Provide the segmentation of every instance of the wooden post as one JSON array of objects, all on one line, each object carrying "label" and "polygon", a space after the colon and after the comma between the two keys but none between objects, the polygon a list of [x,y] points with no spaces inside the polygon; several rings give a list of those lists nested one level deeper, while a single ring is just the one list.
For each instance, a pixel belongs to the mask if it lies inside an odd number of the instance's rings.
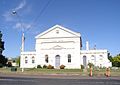
[{"label": "wooden post", "polygon": [[24,72],[24,68],[22,68],[22,72]]},{"label": "wooden post", "polygon": [[90,67],[90,77],[92,77],[93,76],[92,71],[92,67]]},{"label": "wooden post", "polygon": [[106,76],[109,77],[110,75],[110,68],[107,68],[106,71]]}]

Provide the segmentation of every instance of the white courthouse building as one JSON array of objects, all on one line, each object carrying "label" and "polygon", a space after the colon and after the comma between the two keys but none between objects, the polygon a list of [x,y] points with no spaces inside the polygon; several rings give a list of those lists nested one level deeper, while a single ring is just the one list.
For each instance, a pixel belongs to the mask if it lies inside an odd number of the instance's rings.
[{"label": "white courthouse building", "polygon": [[41,33],[34,38],[36,38],[35,51],[33,52],[26,52],[22,51],[20,61],[21,59],[20,67],[23,68],[33,68],[38,66],[39,65],[43,66],[44,65],[51,65],[55,67],[53,68],[59,68],[61,64],[62,65],[65,65],[65,68],[80,68],[81,65],[85,65],[83,66],[87,67],[88,63],[92,63],[96,66],[103,67],[110,67],[112,66],[110,61],[108,59],[108,52],[109,51],[100,49],[100,50],[95,49],[93,50],[89,49],[89,44],[90,43],[86,42],[86,50],[82,50],[82,41],[81,34],[76,32],[74,32],[70,30],[67,28],[63,27],[59,25],[56,25],[54,26],[42,33]]}]

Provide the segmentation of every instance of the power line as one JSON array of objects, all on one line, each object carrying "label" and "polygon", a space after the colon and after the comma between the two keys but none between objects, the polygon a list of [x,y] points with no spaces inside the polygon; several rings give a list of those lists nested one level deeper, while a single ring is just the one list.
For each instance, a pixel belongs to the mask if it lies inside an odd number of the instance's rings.
[{"label": "power line", "polygon": [[36,23],[37,25],[37,22],[41,16],[47,8],[51,2],[53,0],[48,0],[48,1],[39,13],[37,17],[35,18],[33,22],[30,26],[26,31],[26,32],[32,28]]},{"label": "power line", "polygon": [[19,22],[21,27],[22,32],[26,31],[25,30],[25,29],[22,22],[20,15],[15,11],[12,11],[12,14],[17,16]]}]

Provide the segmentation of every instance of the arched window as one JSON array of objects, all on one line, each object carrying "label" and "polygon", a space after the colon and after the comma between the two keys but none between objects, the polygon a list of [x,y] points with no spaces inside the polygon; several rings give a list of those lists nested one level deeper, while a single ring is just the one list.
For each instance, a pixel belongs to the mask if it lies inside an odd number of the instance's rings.
[{"label": "arched window", "polygon": [[25,61],[26,65],[28,62],[28,58],[29,57],[25,56]]},{"label": "arched window", "polygon": [[35,63],[35,58],[36,57],[32,56],[32,63]]},{"label": "arched window", "polygon": [[68,54],[68,63],[71,63],[71,54]]},{"label": "arched window", "polygon": [[83,64],[86,69],[87,63],[87,58],[85,54],[83,57]]},{"label": "arched window", "polygon": [[49,62],[48,55],[45,55],[45,62],[48,63]]}]

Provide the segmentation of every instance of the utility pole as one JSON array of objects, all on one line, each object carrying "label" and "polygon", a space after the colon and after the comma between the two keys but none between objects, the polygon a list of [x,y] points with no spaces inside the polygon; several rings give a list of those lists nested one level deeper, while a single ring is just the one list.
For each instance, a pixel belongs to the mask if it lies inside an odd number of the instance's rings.
[{"label": "utility pole", "polygon": [[24,52],[24,46],[25,40],[24,31],[22,34],[22,43],[21,48],[21,52]]},{"label": "utility pole", "polygon": [[[24,30],[21,20],[21,19],[17,12],[16,11],[12,11],[12,14],[17,16],[18,19],[20,24],[21,24],[22,34],[22,39],[20,51],[21,52],[24,52],[24,45],[25,41]],[[22,72],[24,72],[24,68],[22,68]],[[20,63],[21,61],[21,56],[20,58]],[[20,53],[20,54],[21,54],[22,53]]]}]

